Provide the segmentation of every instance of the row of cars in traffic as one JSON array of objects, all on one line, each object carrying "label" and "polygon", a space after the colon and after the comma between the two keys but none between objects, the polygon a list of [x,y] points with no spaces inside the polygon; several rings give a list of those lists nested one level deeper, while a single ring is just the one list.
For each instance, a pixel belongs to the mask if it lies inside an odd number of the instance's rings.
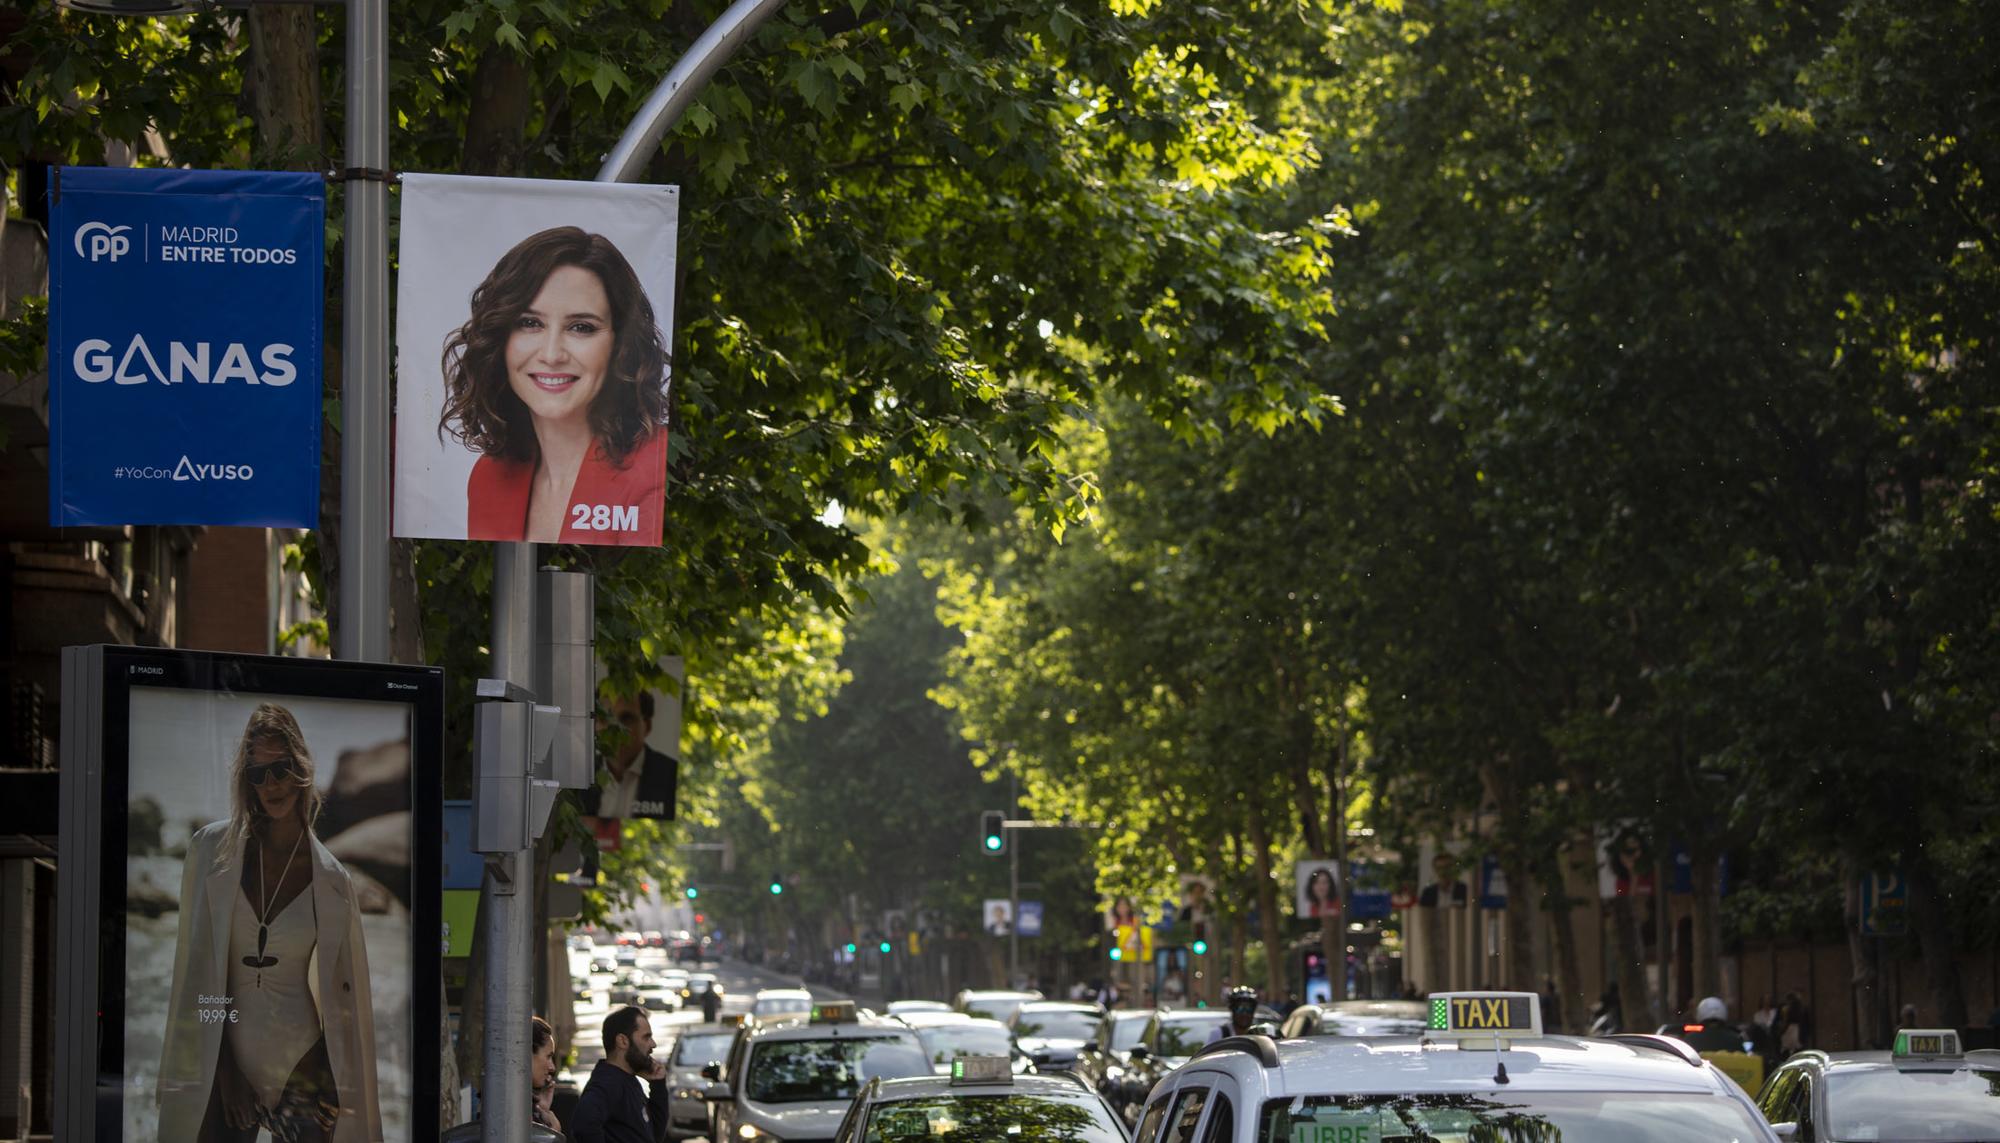
[{"label": "row of cars in traffic", "polygon": [[2000,1052],[1966,1051],[1951,1030],[1904,1029],[1890,1052],[1796,1053],[1752,1096],[1687,1042],[1664,1035],[1563,1036],[1543,1033],[1537,996],[1526,993],[1438,993],[1422,1001],[1364,1001],[1304,1006],[1285,1017],[1260,1007],[1248,1033],[1220,1029],[1228,1014],[1211,1008],[1112,1012],[1024,993],[964,992],[951,1004],[901,1000],[878,1014],[845,1003],[816,1005],[802,989],[760,994],[737,1025],[698,1025],[683,1030],[671,1054],[674,1138],[733,1143],[1450,1143],[1688,1143],[1774,1141],[2000,1140]]}]

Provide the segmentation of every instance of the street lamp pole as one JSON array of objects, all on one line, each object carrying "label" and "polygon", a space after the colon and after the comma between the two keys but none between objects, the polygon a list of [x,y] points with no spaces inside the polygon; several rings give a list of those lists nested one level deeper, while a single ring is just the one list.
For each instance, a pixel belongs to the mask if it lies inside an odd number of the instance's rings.
[{"label": "street lamp pole", "polygon": [[335,635],[337,655],[347,660],[384,661],[389,660],[389,377],[387,200],[388,196],[387,22],[385,0],[347,0],[345,198],[341,431],[340,619]]}]

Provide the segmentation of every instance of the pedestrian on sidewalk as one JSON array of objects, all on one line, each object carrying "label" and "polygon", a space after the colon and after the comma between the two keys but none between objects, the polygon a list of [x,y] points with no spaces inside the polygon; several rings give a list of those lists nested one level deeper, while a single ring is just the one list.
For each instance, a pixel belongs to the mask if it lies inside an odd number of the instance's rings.
[{"label": "pedestrian on sidewalk", "polygon": [[571,1143],[664,1143],[670,1114],[670,1091],[665,1067],[652,1057],[656,1044],[645,1010],[627,1005],[615,1011],[606,1019],[602,1034],[606,1056],[597,1063],[572,1115]]}]

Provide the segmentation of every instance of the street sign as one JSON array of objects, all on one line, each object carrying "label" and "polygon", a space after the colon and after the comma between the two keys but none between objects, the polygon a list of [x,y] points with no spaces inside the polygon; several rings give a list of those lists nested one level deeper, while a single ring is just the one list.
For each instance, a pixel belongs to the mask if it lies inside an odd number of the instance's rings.
[{"label": "street sign", "polygon": [[205,171],[146,168],[59,167],[50,169],[49,443],[49,519],[52,526],[165,524],[318,527],[324,292],[324,179],[318,172]]},{"label": "street sign", "polygon": [[1892,869],[1863,876],[1860,883],[1860,904],[1858,926],[1860,935],[1878,937],[1902,936],[1908,931],[1908,889],[1906,880],[1899,870]]}]

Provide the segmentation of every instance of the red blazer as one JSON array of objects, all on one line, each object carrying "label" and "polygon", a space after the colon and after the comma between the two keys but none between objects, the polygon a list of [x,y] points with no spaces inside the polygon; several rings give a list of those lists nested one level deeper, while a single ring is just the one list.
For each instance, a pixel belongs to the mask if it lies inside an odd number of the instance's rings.
[{"label": "red blazer", "polygon": [[[662,542],[668,432],[661,428],[642,441],[622,467],[613,466],[599,445],[594,445],[575,479],[558,542],[594,545],[659,546]],[[475,463],[467,483],[467,538],[475,540],[524,541],[535,461],[505,461],[483,455]]]}]

